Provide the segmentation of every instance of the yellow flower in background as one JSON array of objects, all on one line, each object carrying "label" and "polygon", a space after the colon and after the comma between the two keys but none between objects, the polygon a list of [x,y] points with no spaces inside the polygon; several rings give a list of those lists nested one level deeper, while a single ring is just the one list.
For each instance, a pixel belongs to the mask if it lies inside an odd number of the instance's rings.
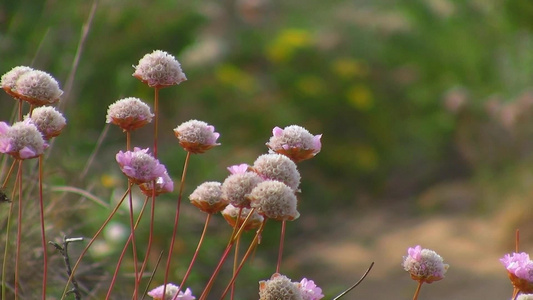
[{"label": "yellow flower in background", "polygon": [[234,65],[228,64],[221,64],[215,71],[215,75],[216,79],[222,83],[235,88],[243,92],[253,92],[256,86],[256,83],[254,77]]},{"label": "yellow flower in background", "polygon": [[345,57],[346,58],[341,58],[334,60],[331,64],[331,68],[334,74],[335,74],[340,78],[346,79],[350,79],[354,77],[366,77],[368,73],[368,68],[364,63],[351,58]]},{"label": "yellow flower in background", "polygon": [[100,178],[101,184],[106,188],[113,188],[121,184],[121,180],[115,176],[113,175],[107,174],[103,174]]},{"label": "yellow flower in background", "polygon": [[304,76],[297,81],[296,85],[301,92],[307,96],[318,96],[324,93],[325,89],[325,84],[323,79],[317,76]]},{"label": "yellow flower in background", "polygon": [[284,30],[273,40],[271,44],[267,46],[267,57],[272,61],[276,63],[280,63],[289,61],[294,55],[297,50],[307,47],[311,45],[313,41],[312,35],[308,31],[301,29],[296,29],[293,28]]},{"label": "yellow flower in background", "polygon": [[363,85],[355,85],[350,87],[346,93],[347,100],[352,106],[361,111],[367,111],[372,108],[374,103],[374,99],[372,93],[370,89]]},{"label": "yellow flower in background", "polygon": [[375,169],[378,165],[378,155],[373,147],[369,145],[359,145],[354,148],[354,153],[356,164],[362,169],[370,171]]}]

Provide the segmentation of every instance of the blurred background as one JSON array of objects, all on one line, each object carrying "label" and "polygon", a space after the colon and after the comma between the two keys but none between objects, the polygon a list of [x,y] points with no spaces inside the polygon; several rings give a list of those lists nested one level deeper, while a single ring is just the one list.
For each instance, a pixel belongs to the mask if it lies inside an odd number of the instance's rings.
[{"label": "blurred background", "polygon": [[[512,289],[499,258],[515,249],[515,229],[521,229],[521,250],[528,251],[533,245],[531,198],[533,191],[533,50],[533,2],[516,0],[418,0],[292,1],[258,0],[187,1],[175,0],[133,1],[113,0],[85,1],[57,1],[3,0],[0,4],[0,74],[25,64],[51,73],[65,92],[59,106],[68,120],[67,128],[55,141],[46,164],[49,240],[60,240],[63,235],[91,237],[110,211],[91,199],[60,191],[65,186],[84,189],[111,206],[122,194],[127,184],[115,162],[115,153],[125,148],[125,138],[118,128],[110,127],[86,176],[80,176],[104,129],[107,106],[123,97],[138,97],[153,104],[153,91],[131,76],[140,58],[158,48],[175,55],[189,79],[178,86],[161,90],[160,158],[178,184],[185,156],[171,130],[183,122],[194,118],[213,124],[221,135],[222,146],[192,157],[184,192],[186,198],[202,181],[223,181],[228,174],[226,167],[237,163],[252,163],[266,148],[273,127],[300,124],[314,134],[322,134],[322,152],[312,159],[298,164],[302,177],[299,220],[290,223],[282,272],[297,281],[306,276],[323,288],[328,300],[356,281],[373,260],[377,263],[367,279],[344,299],[410,299],[417,285],[399,265],[408,248],[418,244],[436,251],[451,265],[446,280],[422,287],[421,299],[509,299]],[[128,221],[126,209],[112,223],[90,253],[79,279],[90,298],[101,298],[127,235]],[[237,299],[256,299],[259,280],[269,278],[275,269],[280,225],[271,221],[254,258],[237,283]],[[171,278],[178,285],[190,259],[203,226],[204,216],[185,200]],[[187,284],[198,297],[223,250],[230,228],[217,216],[209,230],[211,235]],[[177,193],[160,196],[156,213],[157,234],[151,262],[153,267],[160,251],[168,249]],[[30,266],[23,275],[26,288],[39,287],[38,267],[40,240],[29,238],[39,232],[27,205],[27,253]],[[66,277],[60,255],[49,249],[56,262],[51,268],[51,298],[59,292]],[[149,126],[133,133],[133,146],[151,147],[153,127]],[[126,263],[116,294],[131,295],[131,266]],[[15,103],[6,93],[0,96],[0,118],[9,120]],[[146,218],[137,244],[142,244],[148,231]],[[222,275],[215,290],[225,287],[229,271]],[[156,274],[152,287],[162,283],[162,270]],[[73,256],[83,248],[72,245]]]}]

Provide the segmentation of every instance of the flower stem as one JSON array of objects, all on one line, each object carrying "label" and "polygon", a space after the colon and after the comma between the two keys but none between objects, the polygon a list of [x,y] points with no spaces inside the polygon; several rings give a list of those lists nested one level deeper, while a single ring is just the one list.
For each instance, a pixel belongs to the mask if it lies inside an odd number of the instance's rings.
[{"label": "flower stem", "polygon": [[[241,238],[239,236],[236,241],[235,245],[234,254],[234,260],[233,271],[232,276],[235,275],[236,271],[238,267],[238,261],[240,245]],[[230,299],[233,300],[235,295],[235,283],[233,283],[231,287],[231,294]],[[241,219],[240,218],[240,215],[239,217],[237,220]]]},{"label": "flower stem", "polygon": [[134,224],[133,202],[133,198],[131,189],[130,188],[129,197],[129,205],[130,223],[130,227],[131,231],[129,240],[131,240],[133,256],[134,270],[134,295],[132,299],[137,300],[138,288],[138,276],[139,276],[138,272],[137,251],[135,239],[135,230],[136,226]]},{"label": "flower stem", "polygon": [[154,158],[158,159],[157,158],[158,150],[157,143],[158,145],[158,128],[159,102],[159,88],[155,87],[157,88],[154,88],[154,148],[153,146]]},{"label": "flower stem", "polygon": [[282,224],[280,238],[280,243],[278,257],[277,265],[276,269],[276,273],[280,273],[280,269],[282,258],[284,242],[284,240],[286,229],[286,221],[284,220],[283,219]]},{"label": "flower stem", "polygon": [[[109,288],[105,299],[109,299],[112,288],[113,289],[118,273],[119,269],[128,247],[129,243],[132,241],[133,235],[131,232],[124,246],[120,256],[119,257]],[[148,200],[148,196],[145,200],[145,201],[138,217],[135,224],[134,225],[134,231],[137,228],[147,204]],[[136,279],[135,283],[137,287],[141,276],[140,276]],[[139,274],[141,274],[140,271]]]},{"label": "flower stem", "polygon": [[45,300],[46,296],[47,276],[48,266],[47,245],[45,231],[44,216],[43,193],[43,157],[41,154],[39,157],[39,199],[40,211],[41,233],[42,237],[43,263],[43,270],[42,293],[42,299]]},{"label": "flower stem", "polygon": [[69,284],[71,283],[77,269],[82,259],[96,239],[107,225],[114,215],[118,210],[128,194],[132,187],[132,184],[130,184],[127,191],[123,195],[120,200],[107,218],[88,243],[86,247],[82,251],[73,268],[72,267],[72,272],[67,280],[66,284],[61,297],[61,300],[65,299],[67,292]]},{"label": "flower stem", "polygon": [[20,251],[22,232],[22,178],[22,160],[19,160],[18,172],[17,173],[18,195],[18,211],[17,238],[15,258],[15,279],[14,283],[15,293],[15,300],[19,299],[18,298],[19,274],[19,261]]},{"label": "flower stem", "polygon": [[180,185],[176,211],[175,218],[171,240],[166,263],[164,281],[163,295],[165,295],[167,283],[168,283],[168,277],[173,250],[177,231],[180,212],[180,208],[184,185],[188,166],[191,153],[187,152],[184,164]]},{"label": "flower stem", "polygon": [[[10,234],[11,224],[12,218],[11,218],[15,202],[16,201],[13,201],[15,195],[16,189],[17,188],[14,188],[11,195],[11,201],[8,215],[7,219],[5,244],[3,260],[2,269],[2,280],[1,278],[2,284],[2,298],[0,299],[7,299],[6,292],[6,286],[7,288],[6,281],[7,259],[9,246]],[[15,187],[17,186],[18,182],[18,175],[15,182]]]},{"label": "flower stem", "polygon": [[420,280],[419,282],[418,280],[418,285],[414,295],[413,300],[417,300],[418,298],[419,293],[422,285],[423,283],[424,282]]},{"label": "flower stem", "polygon": [[240,263],[239,266],[236,271],[233,275],[229,283],[226,287],[220,299],[224,299],[230,288],[233,284],[244,264],[250,255],[257,245],[263,230],[268,219],[266,217],[257,231],[255,236]]},{"label": "flower stem", "polygon": [[3,183],[1,188],[4,189],[7,185],[9,179],[15,166],[17,161],[15,160],[13,160],[13,162],[11,166]]},{"label": "flower stem", "polygon": [[[140,280],[142,279],[142,273],[143,274],[147,264],[151,249],[151,247],[153,239],[154,223],[155,215],[154,213],[155,209],[155,198],[156,200],[155,192],[155,188],[152,191],[152,196],[150,221],[148,243],[146,252],[144,260],[140,270],[139,273],[141,276],[139,276],[137,285],[138,284],[140,284]],[[154,188],[156,185],[156,182],[154,180],[153,184]],[[144,298],[144,293],[143,296]]]},{"label": "flower stem", "polygon": [[[179,286],[180,291],[181,290],[185,284],[188,277],[196,260],[198,254],[201,246],[205,237],[208,225],[211,219],[212,214],[207,214],[205,222],[203,231],[192,259],[191,260],[190,264]],[[178,293],[179,295],[179,290]]]}]

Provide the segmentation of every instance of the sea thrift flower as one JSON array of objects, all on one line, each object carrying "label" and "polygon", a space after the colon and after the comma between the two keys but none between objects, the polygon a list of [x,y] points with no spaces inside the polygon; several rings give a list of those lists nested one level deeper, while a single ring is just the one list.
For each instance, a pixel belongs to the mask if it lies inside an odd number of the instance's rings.
[{"label": "sea thrift flower", "polygon": [[[155,300],[192,300],[196,299],[192,294],[191,289],[187,288],[184,293],[183,291],[179,291],[179,286],[170,283],[166,285],[166,290],[164,284],[146,293]],[[163,291],[165,288],[165,293],[163,296]],[[177,296],[178,290],[179,294]]]},{"label": "sea thrift flower", "polygon": [[12,96],[18,98],[17,94],[13,91],[15,88],[16,83],[18,79],[21,75],[25,73],[33,70],[32,68],[25,66],[19,66],[15,67],[11,70],[3,75],[0,80],[0,85],[5,91],[7,93]]},{"label": "sea thrift flower", "polygon": [[191,120],[183,123],[174,129],[175,136],[177,137],[181,146],[187,151],[193,153],[203,153],[211,148],[220,144],[216,142],[220,134],[214,131],[214,127],[202,121],[195,120]]},{"label": "sea thrift flower", "polygon": [[196,188],[193,192],[189,197],[191,203],[204,212],[211,214],[219,212],[225,208],[228,205],[229,201],[223,199],[222,196],[221,182],[204,182]]},{"label": "sea thrift flower", "polygon": [[[240,228],[247,217],[251,210],[252,209],[246,208],[238,208],[230,204],[228,204],[221,213],[224,218],[230,225],[230,226]],[[252,229],[256,229],[264,222],[264,217],[254,210],[254,211],[243,228],[244,232]],[[240,212],[240,217],[238,216]]]},{"label": "sea thrift flower", "polygon": [[290,221],[298,218],[300,214],[297,210],[297,199],[292,189],[282,182],[273,180],[267,180],[258,184],[251,192],[249,196],[251,202],[250,204],[252,208],[256,208],[258,212],[268,218],[280,221],[288,220]]},{"label": "sea thrift flower", "polygon": [[296,192],[300,183],[300,175],[298,171],[295,163],[285,155],[277,154],[265,154],[258,157],[254,163],[253,168],[259,175],[265,179],[276,180],[280,181],[286,184]]},{"label": "sea thrift flower", "polygon": [[519,295],[516,299],[517,300],[533,300],[533,294],[523,294]]},{"label": "sea thrift flower", "polygon": [[[173,181],[172,180],[168,174],[166,170],[165,170],[164,174],[156,179],[155,182],[156,189],[155,190],[155,196],[157,196],[164,193],[169,193],[173,191],[174,185]],[[150,182],[143,183],[139,185],[140,188],[142,193],[147,196],[152,196],[153,192],[153,181],[148,181]]]},{"label": "sea thrift flower", "polygon": [[250,207],[250,200],[248,199],[248,195],[256,185],[264,180],[257,174],[253,172],[246,172],[244,173],[232,174],[226,178],[222,185],[222,197],[231,203],[234,207]]},{"label": "sea thrift flower", "polygon": [[235,165],[228,167],[227,166],[228,171],[232,174],[242,174],[248,171],[249,167],[249,165],[247,164],[238,164],[240,165]]},{"label": "sea thrift flower", "polygon": [[153,115],[150,111],[149,106],[137,98],[129,97],[117,101],[109,106],[107,113],[106,122],[114,124],[123,129],[123,131],[132,131],[142,127],[151,122]]},{"label": "sea thrift flower", "polygon": [[321,135],[316,135],[314,136],[308,132],[305,128],[295,125],[291,125],[282,129],[276,126],[273,130],[273,135],[266,144],[270,149],[273,152],[285,155],[295,162],[298,162],[312,158],[321,150]]},{"label": "sea thrift flower", "polygon": [[259,292],[260,300],[304,300],[298,285],[285,276],[275,272],[269,280],[259,282]]},{"label": "sea thrift flower", "polygon": [[514,287],[524,293],[533,293],[533,261],[531,261],[529,255],[524,252],[518,253],[507,254],[499,260],[505,267],[508,271],[508,275]]},{"label": "sea thrift flower", "polygon": [[119,164],[122,172],[135,184],[143,184],[157,179],[164,176],[166,169],[161,163],[150,154],[148,152],[149,149],[141,149],[135,146],[134,151],[119,151],[116,156],[116,160]]},{"label": "sea thrift flower", "polygon": [[0,122],[0,152],[3,153],[9,154],[18,159],[22,160],[36,157],[42,154],[43,152],[48,146],[45,142],[42,135],[34,124],[28,120],[15,123],[11,126],[4,122]]},{"label": "sea thrift flower", "polygon": [[408,249],[408,256],[405,256],[403,260],[403,266],[406,271],[410,273],[412,279],[422,282],[431,283],[443,279],[446,272],[450,265],[443,263],[443,258],[434,251],[427,249],[423,249],[418,244],[416,247]]},{"label": "sea thrift flower", "polygon": [[299,288],[302,295],[302,299],[305,300],[318,300],[323,298],[324,296],[322,293],[322,289],[315,284],[313,280],[308,280],[307,278],[303,278],[300,282],[299,284]]},{"label": "sea thrift flower", "polygon": [[49,74],[45,72],[37,70],[32,70],[23,73],[18,78],[13,89],[11,90],[15,95],[15,97],[26,101],[35,106],[40,106],[54,103],[58,101],[63,92],[59,87],[58,82]]},{"label": "sea thrift flower", "polygon": [[138,65],[134,66],[135,71],[132,75],[151,87],[160,88],[179,84],[187,79],[181,68],[180,63],[171,55],[164,51],[156,50],[151,53],[146,55],[140,59]]},{"label": "sea thrift flower", "polygon": [[66,120],[60,112],[53,107],[49,106],[36,107],[32,112],[31,117],[29,115],[25,116],[25,120],[28,119],[32,121],[33,123],[42,134],[46,140],[49,140],[50,138],[58,136],[66,125]]}]

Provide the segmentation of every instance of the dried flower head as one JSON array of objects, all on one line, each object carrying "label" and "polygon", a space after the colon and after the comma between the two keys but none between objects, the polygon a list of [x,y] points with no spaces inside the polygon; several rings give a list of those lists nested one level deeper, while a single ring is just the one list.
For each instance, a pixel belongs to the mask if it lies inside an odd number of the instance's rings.
[{"label": "dried flower head", "polygon": [[156,159],[150,154],[148,153],[149,149],[141,149],[135,146],[134,151],[119,151],[116,156],[116,161],[118,162],[122,172],[135,184],[141,184],[156,180],[160,177],[163,177],[166,172],[166,168]]},{"label": "dried flower head", "polygon": [[15,97],[26,101],[35,106],[40,106],[48,104],[52,104],[58,101],[63,92],[59,87],[58,82],[48,73],[38,70],[30,70],[20,75],[16,81],[15,86],[11,91],[15,94]]},{"label": "dried flower head", "polygon": [[142,127],[151,122],[153,115],[150,110],[149,106],[137,98],[129,97],[117,101],[109,106],[107,112],[106,123],[111,123],[116,125],[123,129],[123,131],[132,131]]},{"label": "dried flower head", "polygon": [[4,122],[0,122],[0,152],[8,154],[20,160],[33,158],[41,155],[48,146],[44,140],[42,135],[34,124],[28,120],[17,122],[10,126]]},{"label": "dried flower head", "polygon": [[[155,300],[193,300],[197,299],[192,295],[191,289],[187,288],[184,293],[183,291],[179,291],[179,286],[170,283],[167,284],[165,289],[165,285],[162,285],[146,293]],[[165,291],[163,296],[164,289]]]},{"label": "dried flower head", "polygon": [[213,214],[221,211],[228,205],[229,201],[223,199],[222,196],[221,182],[204,182],[196,188],[193,192],[189,197],[190,201],[194,205],[202,211],[211,214]]},{"label": "dried flower head", "polygon": [[45,139],[48,140],[59,135],[63,129],[66,125],[66,120],[60,112],[53,107],[49,106],[36,107],[32,112],[30,116],[25,116],[25,120],[27,119],[31,120],[42,134]]},{"label": "dried flower head", "polygon": [[299,288],[302,295],[302,299],[305,300],[318,300],[323,298],[324,296],[322,293],[322,289],[315,284],[313,280],[308,280],[307,278],[303,278],[300,282],[299,284]]},{"label": "dried flower head", "polygon": [[246,172],[244,173],[239,173],[228,176],[225,180],[222,185],[222,197],[231,203],[234,207],[250,207],[250,201],[248,196],[252,189],[263,180],[259,175],[253,172]]},{"label": "dried flower head", "polygon": [[259,282],[259,292],[260,300],[277,300],[281,299],[286,300],[303,300],[303,298],[297,284],[293,282],[287,277],[278,273],[274,273],[269,280]]},{"label": "dried flower head", "polygon": [[187,79],[181,68],[180,64],[175,57],[164,51],[156,50],[151,53],[146,55],[140,59],[138,65],[134,67],[136,71],[132,75],[151,87],[161,88],[179,84]]},{"label": "dried flower head", "polygon": [[[230,225],[230,226],[240,228],[244,222],[251,210],[250,208],[238,208],[230,204],[228,204],[221,213],[224,218]],[[261,224],[264,220],[264,217],[254,210],[252,214],[243,228],[244,231],[246,231],[259,228]]]},{"label": "dried flower head", "polygon": [[296,125],[292,125],[282,129],[276,126],[273,130],[273,135],[267,144],[271,151],[277,153],[285,155],[295,162],[298,162],[312,158],[321,150],[321,135],[312,135],[304,128]]},{"label": "dried flower head", "polygon": [[499,260],[505,267],[508,271],[508,275],[514,287],[524,293],[533,293],[533,262],[527,253],[522,252],[518,253],[507,254]]},{"label": "dried flower head", "polygon": [[0,85],[5,91],[7,93],[12,96],[17,98],[17,94],[13,91],[15,89],[16,83],[18,79],[21,75],[25,73],[33,70],[32,68],[25,66],[17,66],[12,69],[8,72],[3,75],[0,80]]},{"label": "dried flower head", "polygon": [[443,263],[443,258],[434,251],[427,249],[423,249],[418,244],[416,247],[408,249],[408,256],[403,257],[403,266],[406,271],[410,273],[412,279],[422,282],[431,283],[443,279],[446,272],[450,265]]},{"label": "dried flower head", "polygon": [[250,166],[247,164],[238,164],[240,165],[235,165],[228,167],[227,166],[228,171],[232,174],[242,174],[248,171]]},{"label": "dried flower head", "polygon": [[[164,193],[169,193],[173,191],[174,185],[173,181],[172,180],[166,171],[165,171],[163,175],[159,177],[155,180],[155,196],[157,196]],[[142,193],[147,196],[151,197],[154,193],[153,184],[154,181],[148,181],[150,182],[146,182],[139,185],[140,188]]]},{"label": "dried flower head", "polygon": [[288,220],[290,221],[298,218],[300,214],[297,210],[297,199],[292,189],[282,182],[273,180],[267,180],[260,183],[253,189],[249,195],[250,201],[251,201],[250,206],[257,209],[259,213],[270,219],[281,221]]},{"label": "dried flower head", "polygon": [[259,175],[265,179],[276,180],[280,181],[286,184],[296,192],[300,183],[300,175],[298,171],[295,163],[285,155],[277,154],[265,154],[258,157],[254,163],[253,168]]},{"label": "dried flower head", "polygon": [[212,125],[208,125],[206,122],[195,120],[191,120],[183,123],[174,129],[175,136],[177,137],[181,146],[187,151],[193,153],[203,153],[208,150],[215,146],[221,145],[217,141],[220,135],[221,134],[217,133]]}]

